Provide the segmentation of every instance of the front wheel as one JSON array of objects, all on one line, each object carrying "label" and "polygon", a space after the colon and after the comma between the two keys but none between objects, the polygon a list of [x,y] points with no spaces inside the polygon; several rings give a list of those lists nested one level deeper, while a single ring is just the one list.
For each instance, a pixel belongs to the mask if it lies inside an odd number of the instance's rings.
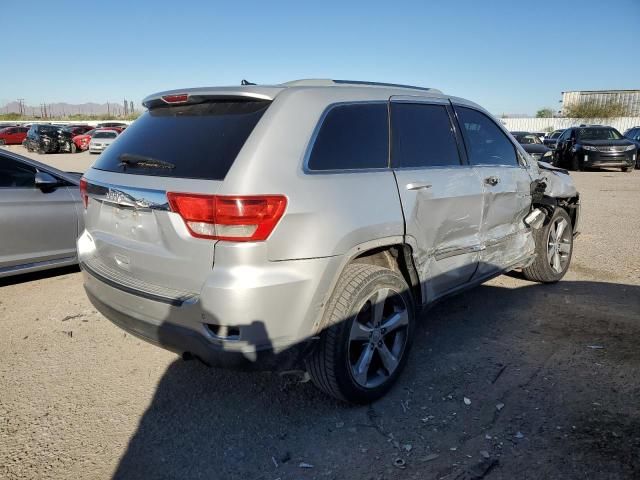
[{"label": "front wheel", "polygon": [[542,227],[534,231],[535,250],[536,258],[530,266],[523,269],[523,274],[527,280],[545,283],[554,283],[562,279],[569,267],[572,256],[573,242],[573,232],[571,220],[567,212],[561,208],[556,208],[553,214]]},{"label": "front wheel", "polygon": [[412,341],[414,323],[414,309],[412,297],[407,284],[401,275],[392,270],[378,266],[356,263],[347,266],[338,282],[327,307],[324,318],[325,326],[318,344],[307,360],[307,369],[315,385],[324,392],[338,399],[355,403],[369,403],[383,396],[395,382],[404,367]]},{"label": "front wheel", "polygon": [[624,166],[623,171],[628,173],[633,171],[634,169],[634,167],[632,166],[628,166],[630,167],[625,167]]}]

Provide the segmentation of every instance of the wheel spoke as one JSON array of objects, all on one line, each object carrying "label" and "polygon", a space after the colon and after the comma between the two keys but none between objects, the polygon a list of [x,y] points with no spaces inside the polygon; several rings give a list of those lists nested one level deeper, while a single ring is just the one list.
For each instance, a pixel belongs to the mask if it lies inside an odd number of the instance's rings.
[{"label": "wheel spoke", "polygon": [[560,261],[560,257],[559,253],[555,252],[553,256],[553,267],[556,272],[560,273],[562,270]]},{"label": "wheel spoke", "polygon": [[383,316],[384,307],[390,290],[386,288],[382,288],[376,292],[376,294],[372,297],[371,301],[374,302],[372,306],[373,308],[373,325],[378,326],[382,322]]},{"label": "wheel spoke", "polygon": [[571,245],[570,242],[560,242],[559,245],[559,249],[560,253],[567,254],[569,253],[571,249]]},{"label": "wheel spoke", "polygon": [[363,348],[359,358],[354,366],[354,375],[357,382],[364,386],[367,382],[369,368],[372,360],[374,349],[371,344],[366,344]]},{"label": "wheel spoke", "polygon": [[551,227],[549,231],[549,243],[555,243],[557,238],[557,234],[556,229],[557,228]]},{"label": "wheel spoke", "polygon": [[562,238],[562,236],[566,227],[566,220],[562,220],[558,223],[557,227],[556,236],[556,241],[560,241]]},{"label": "wheel spoke", "polygon": [[388,374],[390,374],[394,371],[398,364],[398,359],[393,355],[384,342],[382,342],[377,348],[378,353],[383,364],[385,369],[387,370]]},{"label": "wheel spoke", "polygon": [[385,329],[384,336],[395,330],[404,326],[408,325],[409,319],[407,310],[403,309],[402,311],[395,313],[386,319],[380,326]]},{"label": "wheel spoke", "polygon": [[350,341],[368,341],[371,333],[372,332],[372,328],[362,324],[356,319],[354,319],[350,334]]}]

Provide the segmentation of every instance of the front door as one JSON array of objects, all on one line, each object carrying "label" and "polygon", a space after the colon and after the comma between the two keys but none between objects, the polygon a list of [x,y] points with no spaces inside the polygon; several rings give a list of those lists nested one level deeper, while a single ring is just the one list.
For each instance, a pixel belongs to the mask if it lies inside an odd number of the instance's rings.
[{"label": "front door", "polygon": [[423,297],[430,301],[468,282],[474,274],[477,266],[480,247],[480,229],[483,189],[477,174],[473,168],[464,163],[464,153],[451,117],[452,111],[448,100],[428,97],[392,97],[390,105],[391,133],[392,142],[391,163],[396,178],[405,219],[406,241],[412,246],[414,259],[422,283]]},{"label": "front door", "polygon": [[481,181],[483,189],[483,205],[481,233],[482,249],[475,278],[480,279],[505,269],[530,255],[533,244],[530,230],[524,223],[524,219],[531,209],[531,178],[526,168],[519,160],[515,145],[503,130],[486,114],[473,108],[455,105],[455,109],[465,141],[469,160]]}]

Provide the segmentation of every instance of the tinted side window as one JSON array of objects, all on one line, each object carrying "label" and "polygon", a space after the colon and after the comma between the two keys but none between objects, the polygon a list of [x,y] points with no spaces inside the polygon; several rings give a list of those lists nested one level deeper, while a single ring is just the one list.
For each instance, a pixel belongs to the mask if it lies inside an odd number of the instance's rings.
[{"label": "tinted side window", "polygon": [[308,167],[313,170],[383,168],[387,167],[388,150],[388,131],[387,104],[347,104],[333,107],[326,115],[318,133],[309,158]]},{"label": "tinted side window", "polygon": [[515,149],[513,145],[501,129],[487,116],[482,113],[472,109],[461,107],[455,107],[460,119],[463,127],[466,132],[467,147],[471,163],[477,165],[518,165]]},{"label": "tinted side window", "polygon": [[35,177],[36,169],[30,166],[13,160],[4,156],[0,155],[0,188],[30,188],[35,186]]},{"label": "tinted side window", "polygon": [[454,134],[446,107],[442,105],[436,105],[401,103],[391,103],[392,155],[392,166],[405,168],[460,165],[460,161]]}]

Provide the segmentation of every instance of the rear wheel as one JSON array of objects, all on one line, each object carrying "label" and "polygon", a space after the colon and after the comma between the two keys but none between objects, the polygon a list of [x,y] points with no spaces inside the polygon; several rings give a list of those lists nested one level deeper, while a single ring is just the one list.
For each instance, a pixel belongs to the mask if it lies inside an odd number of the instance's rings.
[{"label": "rear wheel", "polygon": [[523,269],[523,273],[526,279],[544,283],[553,283],[562,279],[569,267],[572,256],[573,240],[573,231],[570,217],[564,209],[557,207],[552,216],[542,227],[534,231],[536,258],[530,266]]},{"label": "rear wheel", "polygon": [[315,385],[328,394],[341,400],[356,403],[368,403],[381,397],[391,388],[404,367],[411,344],[414,325],[414,308],[409,288],[403,277],[393,270],[368,264],[352,264],[347,266],[336,287],[325,312],[325,329],[321,332],[319,343],[307,360],[307,368]]},{"label": "rear wheel", "polygon": [[75,154],[77,152],[77,148],[76,144],[72,142],[70,145],[70,153]]},{"label": "rear wheel", "polygon": [[634,169],[634,167],[632,166],[628,166],[630,167],[625,167],[624,166],[623,171],[629,173],[627,172],[632,172]]},{"label": "rear wheel", "polygon": [[4,139],[0,139],[0,146],[3,145],[5,145],[6,141]]}]

